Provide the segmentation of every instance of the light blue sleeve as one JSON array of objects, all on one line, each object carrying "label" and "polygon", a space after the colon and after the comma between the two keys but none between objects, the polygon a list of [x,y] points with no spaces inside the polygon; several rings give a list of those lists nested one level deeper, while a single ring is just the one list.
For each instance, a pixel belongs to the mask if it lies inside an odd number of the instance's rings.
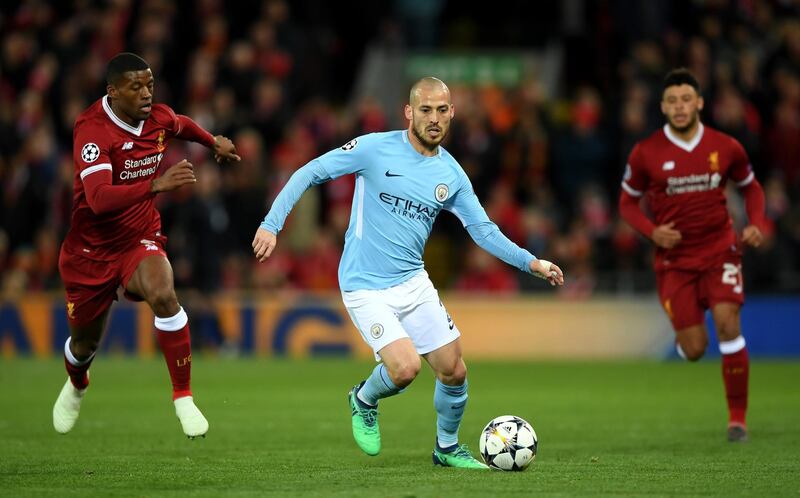
[{"label": "light blue sleeve", "polygon": [[294,173],[276,198],[260,227],[276,234],[282,229],[288,215],[305,191],[313,185],[317,185],[347,174],[359,172],[366,166],[366,158],[371,145],[375,140],[375,134],[370,134],[353,139],[342,146],[326,153],[311,161]]},{"label": "light blue sleeve", "polygon": [[460,220],[473,240],[483,249],[499,259],[527,273],[531,273],[529,264],[536,259],[530,252],[520,247],[506,237],[495,224],[489,218],[477,197],[468,178],[464,174],[461,186],[443,208],[454,213]]},{"label": "light blue sleeve", "polygon": [[325,182],[331,179],[331,177],[322,165],[318,158],[308,163],[293,173],[289,180],[278,195],[274,201],[269,212],[259,227],[269,231],[277,235],[282,228],[289,213],[305,191],[313,185],[317,185]]},{"label": "light blue sleeve", "polygon": [[377,138],[377,134],[371,134],[358,137],[348,142],[341,147],[332,150],[322,155],[317,158],[321,165],[328,174],[329,179],[334,179],[348,174],[360,172],[367,167],[370,156]]}]

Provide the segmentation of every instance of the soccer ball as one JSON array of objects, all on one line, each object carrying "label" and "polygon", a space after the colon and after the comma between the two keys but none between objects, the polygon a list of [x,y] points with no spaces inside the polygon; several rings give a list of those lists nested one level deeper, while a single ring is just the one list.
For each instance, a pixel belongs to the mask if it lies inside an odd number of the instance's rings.
[{"label": "soccer ball", "polygon": [[479,442],[479,450],[484,461],[491,468],[507,471],[521,471],[527,468],[535,459],[538,443],[537,435],[531,425],[522,418],[510,415],[504,415],[491,420],[482,431]]}]

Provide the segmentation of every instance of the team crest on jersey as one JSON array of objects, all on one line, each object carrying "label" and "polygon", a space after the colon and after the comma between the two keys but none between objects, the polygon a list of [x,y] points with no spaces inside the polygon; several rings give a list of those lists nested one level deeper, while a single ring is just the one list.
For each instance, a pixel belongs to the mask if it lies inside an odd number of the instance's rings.
[{"label": "team crest on jersey", "polygon": [[438,184],[435,189],[435,196],[436,200],[440,202],[444,202],[448,198],[449,192],[449,187],[445,184]]},{"label": "team crest on jersey", "polygon": [[156,148],[157,148],[158,152],[162,152],[166,149],[165,140],[165,131],[161,130],[158,136]]},{"label": "team crest on jersey", "polygon": [[370,335],[375,339],[376,339],[380,338],[383,334],[384,330],[383,326],[379,323],[374,323],[370,328]]},{"label": "team crest on jersey", "polygon": [[98,146],[94,143],[88,143],[83,146],[81,153],[81,157],[85,163],[91,163],[97,160],[100,154],[100,150]]},{"label": "team crest on jersey", "polygon": [[715,152],[710,153],[708,158],[709,166],[710,170],[714,172],[720,171],[719,170],[719,152],[717,151],[713,151]]},{"label": "team crest on jersey", "polygon": [[342,150],[347,151],[353,150],[356,147],[357,143],[357,139],[352,139],[341,147]]}]

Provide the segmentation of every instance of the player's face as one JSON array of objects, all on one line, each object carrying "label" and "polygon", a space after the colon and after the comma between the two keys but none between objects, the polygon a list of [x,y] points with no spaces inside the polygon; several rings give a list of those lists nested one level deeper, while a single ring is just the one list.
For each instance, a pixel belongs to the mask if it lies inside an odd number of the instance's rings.
[{"label": "player's face", "polygon": [[703,107],[703,100],[692,86],[687,84],[669,86],[664,91],[661,106],[662,111],[666,118],[669,125],[678,132],[684,132],[693,128],[698,121],[699,112]]},{"label": "player's face", "polygon": [[438,146],[448,133],[451,120],[454,114],[454,108],[450,101],[449,91],[445,88],[439,87],[427,88],[423,87],[419,89],[413,102],[406,106],[406,118],[410,120],[410,128],[415,137],[429,150],[433,150]]},{"label": "player's face", "polygon": [[154,86],[154,78],[150,69],[138,71],[131,71],[124,73],[116,85],[109,85],[108,90],[109,94],[115,102],[115,110],[119,111],[131,119],[132,121],[137,122],[148,118],[152,110],[152,101]]}]

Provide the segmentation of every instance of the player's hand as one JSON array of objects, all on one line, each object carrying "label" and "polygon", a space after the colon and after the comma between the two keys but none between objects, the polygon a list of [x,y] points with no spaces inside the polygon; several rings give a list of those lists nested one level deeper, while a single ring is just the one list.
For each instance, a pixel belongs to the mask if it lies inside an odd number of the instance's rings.
[{"label": "player's hand", "polygon": [[258,261],[263,262],[270,256],[276,245],[276,234],[262,228],[259,228],[256,233],[252,243],[253,251]]},{"label": "player's hand", "polygon": [[663,248],[670,249],[676,246],[681,240],[681,233],[677,230],[673,228],[675,224],[673,221],[656,227],[651,234],[651,238],[656,245]]},{"label": "player's hand", "polygon": [[170,167],[159,177],[151,181],[151,192],[156,193],[172,191],[186,184],[191,184],[197,182],[193,169],[193,165],[185,159]]},{"label": "player's hand", "polygon": [[214,158],[219,163],[235,161],[237,162],[241,160],[241,157],[237,154],[236,147],[230,139],[221,135],[214,136],[215,141],[213,148]]},{"label": "player's hand", "polygon": [[546,260],[540,259],[534,259],[530,264],[530,269],[534,276],[547,280],[552,286],[564,284],[564,278],[562,270],[556,265]]},{"label": "player's hand", "polygon": [[743,229],[742,236],[742,242],[749,245],[753,247],[759,247],[763,241],[764,238],[762,233],[758,227],[754,225],[748,225]]}]

